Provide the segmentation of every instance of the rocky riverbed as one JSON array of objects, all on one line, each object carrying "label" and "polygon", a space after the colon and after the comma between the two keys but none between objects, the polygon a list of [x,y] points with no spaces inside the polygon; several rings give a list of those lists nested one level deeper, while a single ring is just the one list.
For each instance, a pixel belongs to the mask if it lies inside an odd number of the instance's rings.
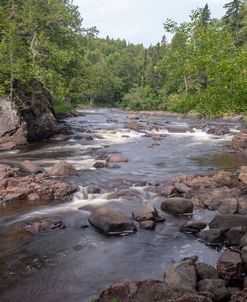
[{"label": "rocky riverbed", "polygon": [[246,282],[247,174],[246,162],[247,136],[244,122],[216,121],[196,121],[180,117],[144,113],[138,114],[108,109],[81,111],[79,116],[66,119],[66,123],[71,127],[71,132],[54,135],[48,140],[0,153],[0,238],[2,247],[0,254],[0,297],[1,301],[85,301],[111,301],[115,299],[122,301],[246,301]]}]

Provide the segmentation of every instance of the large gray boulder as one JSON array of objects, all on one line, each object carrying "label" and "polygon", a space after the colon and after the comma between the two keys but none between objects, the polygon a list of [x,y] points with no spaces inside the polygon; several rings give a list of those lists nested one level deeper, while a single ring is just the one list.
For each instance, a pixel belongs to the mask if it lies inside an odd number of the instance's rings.
[{"label": "large gray boulder", "polygon": [[120,212],[109,209],[105,207],[102,207],[95,210],[94,210],[89,218],[89,222],[96,228],[103,233],[109,235],[118,235],[126,233],[132,233],[136,231],[136,227],[132,219],[126,216]]},{"label": "large gray boulder", "polygon": [[161,205],[161,210],[177,215],[190,214],[193,212],[193,204],[191,200],[182,198],[177,198],[173,197],[175,198],[168,198],[163,201]]}]

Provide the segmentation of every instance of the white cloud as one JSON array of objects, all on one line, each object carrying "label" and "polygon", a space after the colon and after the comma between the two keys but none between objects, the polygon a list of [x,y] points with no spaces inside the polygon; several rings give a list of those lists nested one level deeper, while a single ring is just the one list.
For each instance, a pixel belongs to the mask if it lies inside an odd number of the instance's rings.
[{"label": "white cloud", "polygon": [[188,20],[189,15],[192,9],[203,6],[208,3],[214,17],[220,17],[223,13],[223,6],[226,2],[226,0],[74,0],[74,4],[78,5],[83,18],[85,27],[97,26],[100,31],[100,36],[104,37],[107,35],[114,38],[124,38],[128,41],[135,43],[144,43],[145,45],[154,44],[160,41],[164,33],[163,28],[163,22],[168,18],[181,22]]}]

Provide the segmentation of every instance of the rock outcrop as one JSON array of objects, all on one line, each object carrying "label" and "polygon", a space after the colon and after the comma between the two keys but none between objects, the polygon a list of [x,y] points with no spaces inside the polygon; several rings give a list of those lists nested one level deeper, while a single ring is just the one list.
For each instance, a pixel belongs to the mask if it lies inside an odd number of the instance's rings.
[{"label": "rock outcrop", "polygon": [[[56,119],[52,110],[51,102],[52,102],[51,96],[47,93],[31,95],[27,92],[23,92],[23,100],[26,101],[16,102],[12,101],[7,98],[0,98],[0,151],[9,150],[32,141],[48,138],[63,131]],[[39,86],[36,91],[40,91]],[[24,87],[23,91],[25,91]]]},{"label": "rock outcrop", "polygon": [[35,175],[21,176],[18,170],[7,165],[0,165],[0,205],[26,200],[55,200],[59,199],[61,200],[65,200],[71,197],[73,193],[77,191],[77,187],[63,180],[59,179],[52,178],[46,173],[42,173]]}]

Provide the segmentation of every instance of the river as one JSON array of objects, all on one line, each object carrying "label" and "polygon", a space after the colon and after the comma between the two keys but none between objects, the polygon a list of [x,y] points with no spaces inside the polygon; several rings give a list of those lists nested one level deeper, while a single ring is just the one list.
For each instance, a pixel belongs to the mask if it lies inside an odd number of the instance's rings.
[{"label": "river", "polygon": [[[0,302],[47,302],[64,301],[68,302],[91,301],[98,295],[101,290],[113,283],[125,280],[162,279],[166,267],[184,257],[195,254],[199,256],[200,260],[214,265],[219,256],[220,251],[207,247],[192,236],[180,233],[178,228],[186,219],[164,214],[166,221],[157,225],[155,231],[140,230],[131,236],[108,237],[99,233],[93,227],[81,228],[87,223],[90,207],[105,205],[117,209],[130,216],[133,209],[137,208],[146,203],[153,203],[158,209],[162,198],[155,192],[156,185],[180,174],[203,175],[211,174],[219,170],[234,170],[244,163],[244,159],[223,152],[224,148],[230,144],[231,138],[230,134],[217,137],[200,130],[193,129],[194,121],[180,117],[143,114],[138,122],[145,131],[138,132],[125,128],[126,122],[130,122],[127,112],[111,109],[84,110],[82,116],[70,118],[65,121],[72,127],[72,132],[68,140],[59,142],[50,140],[32,144],[14,151],[0,153],[0,162],[15,165],[27,159],[32,161],[47,169],[57,162],[65,160],[75,165],[79,172],[79,177],[68,178],[80,186],[80,191],[74,195],[73,200],[69,202],[25,202],[1,208],[0,227]],[[45,217],[51,215],[61,218],[66,225],[65,229],[40,234],[28,237],[15,237],[12,231],[17,225],[35,217]],[[98,169],[92,168],[95,161],[104,159],[106,155],[119,153],[129,158],[129,163],[119,164],[111,168]],[[195,217],[207,222],[216,214],[211,211],[203,210],[193,212]],[[209,121],[210,125],[225,124],[235,133],[240,124],[223,121]],[[155,140],[149,135],[160,134],[166,136],[161,140]]]}]

